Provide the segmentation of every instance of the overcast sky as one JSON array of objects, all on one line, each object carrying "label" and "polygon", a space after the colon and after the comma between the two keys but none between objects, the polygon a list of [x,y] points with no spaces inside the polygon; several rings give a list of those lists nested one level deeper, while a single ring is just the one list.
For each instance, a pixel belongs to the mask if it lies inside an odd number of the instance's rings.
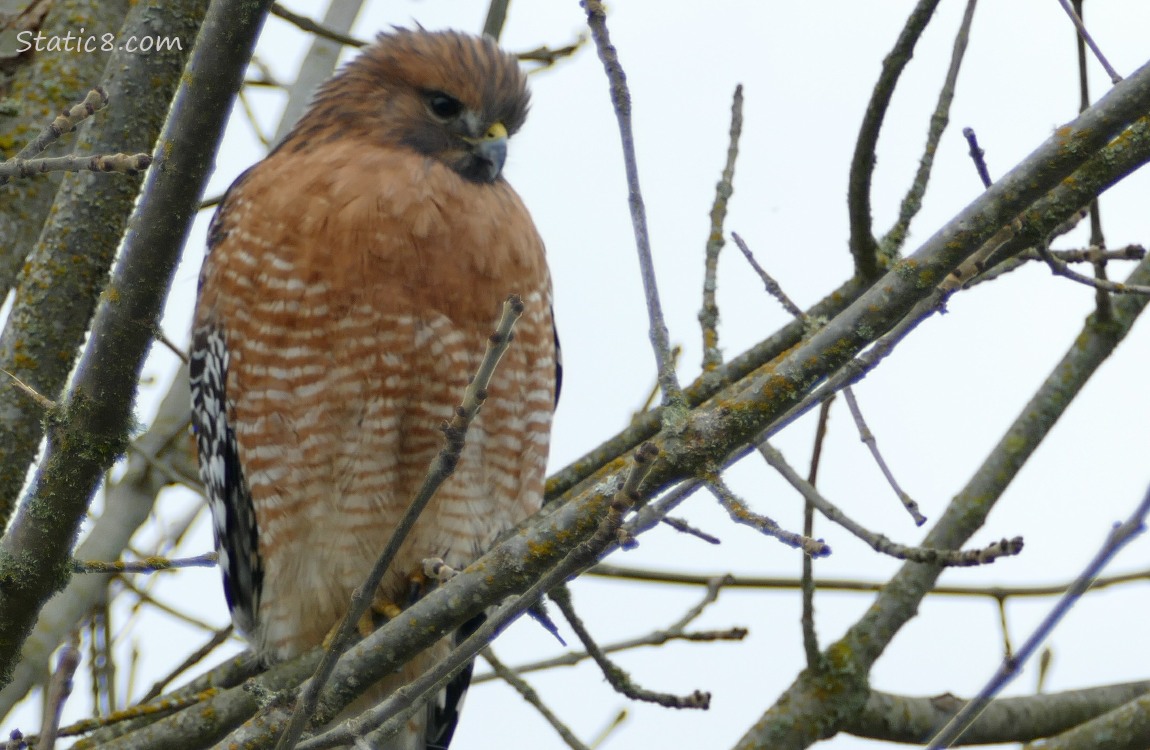
[{"label": "overcast sky", "polygon": [[[912,3],[614,0],[608,22],[631,88],[639,165],[662,296],[673,343],[683,346],[679,378],[687,383],[698,374],[701,352],[698,321],[708,214],[726,152],[732,91],[745,85],[744,130],[726,229],[739,232],[799,306],[809,306],[850,276],[845,186],[855,137],[872,85]],[[506,174],[530,208],[548,247],[565,365],[564,390],[555,425],[551,468],[562,467],[622,428],[650,391],[654,378],[616,126],[601,65],[590,42],[577,55],[532,78],[533,104],[526,127],[511,142]],[[970,476],[1076,336],[1093,303],[1093,293],[1035,266],[952,299],[948,315],[928,320],[856,389],[863,410],[900,482],[933,521]],[[985,585],[1059,582],[1072,578],[1096,550],[1113,523],[1127,516],[1147,486],[1150,400],[1146,387],[1150,328],[1141,322],[1018,477],[973,545],[1022,534],[1025,553],[986,568],[947,572],[943,583]],[[803,667],[797,592],[725,592],[697,623],[698,628],[749,627],[744,643],[677,645],[621,655],[619,662],[645,687],[668,692],[711,691],[709,712],[678,711],[631,703],[612,692],[592,665],[528,676],[534,687],[585,742],[625,706],[629,718],[603,747],[727,748],[734,744]],[[999,177],[1077,112],[1074,31],[1055,0],[1014,0],[980,5],[947,134],[941,141],[934,178],[906,249],[911,251],[983,190],[960,134],[965,125],[977,129],[993,177]],[[990,601],[930,598],[873,671],[873,685],[895,693],[971,695],[992,674],[1002,655],[998,612]],[[1048,691],[1147,678],[1149,593],[1139,585],[1095,594],[1073,611],[1051,640],[1055,653]],[[943,2],[903,78],[880,142],[873,200],[876,231],[889,227],[918,160],[964,4]],[[640,538],[639,549],[612,557],[616,564],[715,574],[798,575],[798,553],[730,522],[709,496],[699,494],[681,514],[723,541],[717,548],[662,528]],[[909,545],[922,539],[859,442],[843,403],[835,408],[819,481],[827,496],[865,525]],[[594,581],[577,582],[574,599],[601,643],[646,633],[678,619],[703,593],[695,589]],[[454,748],[562,747],[550,727],[506,686],[491,682],[471,691]],[[732,358],[788,321],[730,243],[719,262],[720,346]],[[1141,0],[1087,3],[1087,23],[1119,72],[1130,73],[1146,60],[1150,5]],[[364,38],[391,24],[478,31],[485,1],[369,2],[352,33]],[[502,42],[511,51],[567,44],[586,31],[578,2],[512,3]],[[1102,214],[1109,247],[1150,241],[1147,174],[1138,174],[1104,196]],[[729,473],[730,484],[756,508],[796,531],[801,527],[801,499],[753,457]],[[816,531],[835,551],[815,566],[818,575],[882,581],[898,566],[820,518]],[[164,577],[155,594],[221,626],[228,620],[216,570],[195,570]],[[141,623],[162,641],[145,640],[143,689],[206,637],[196,630],[148,614]],[[202,216],[177,277],[164,327],[171,339],[185,342],[207,218]],[[267,22],[258,54],[279,78],[292,80],[309,38],[275,17]],[[215,195],[263,152],[237,109],[208,192]],[[872,601],[868,595],[818,594],[817,627],[824,646],[842,633]],[[511,665],[556,652],[558,646],[532,623],[518,623],[495,643],[496,651]],[[797,468],[808,465],[814,420],[804,419],[774,441]],[[1040,599],[1008,606],[1015,646],[1054,602]],[[261,90],[251,95],[263,131],[271,133],[278,122],[283,96]],[[1150,542],[1142,538],[1120,555],[1110,573],[1148,568]],[[171,370],[172,358],[161,351],[147,369],[157,380],[140,406],[146,417]],[[160,511],[177,517],[197,500],[172,491]],[[211,545],[206,517],[182,552],[200,553]],[[824,745],[839,750],[878,745],[842,735]],[[1109,79],[1090,61],[1094,99],[1105,93]],[[1007,692],[1033,690],[1034,669],[1028,669]],[[1055,246],[1081,248],[1087,236],[1082,228]],[[284,3],[317,18],[321,3]],[[1110,275],[1121,280],[1130,266],[1114,264]]]}]

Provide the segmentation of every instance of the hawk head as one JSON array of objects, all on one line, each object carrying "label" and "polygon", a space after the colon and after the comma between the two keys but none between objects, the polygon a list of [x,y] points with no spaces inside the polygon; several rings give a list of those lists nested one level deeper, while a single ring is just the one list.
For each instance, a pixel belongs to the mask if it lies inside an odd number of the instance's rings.
[{"label": "hawk head", "polygon": [[398,28],[378,35],[377,40],[318,90],[312,105],[279,148],[302,151],[322,144],[326,137],[353,137],[387,147],[407,148],[443,163],[462,177],[475,183],[489,183],[500,179],[509,137],[524,124],[529,102],[525,76],[514,57],[501,50],[493,40],[452,31],[431,32]]}]

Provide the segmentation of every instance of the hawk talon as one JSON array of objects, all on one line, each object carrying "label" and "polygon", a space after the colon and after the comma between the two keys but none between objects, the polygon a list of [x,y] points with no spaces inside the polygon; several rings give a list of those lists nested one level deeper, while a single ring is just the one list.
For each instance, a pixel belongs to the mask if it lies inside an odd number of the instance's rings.
[{"label": "hawk talon", "polygon": [[444,559],[437,557],[423,559],[423,571],[424,575],[440,584],[444,583],[454,577],[459,572],[445,563]]}]

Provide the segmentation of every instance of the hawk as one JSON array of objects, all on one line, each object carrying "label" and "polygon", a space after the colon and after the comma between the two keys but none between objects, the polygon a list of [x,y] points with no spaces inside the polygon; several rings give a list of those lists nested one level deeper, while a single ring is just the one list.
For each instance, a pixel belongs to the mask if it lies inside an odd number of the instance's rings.
[{"label": "hawk", "polygon": [[[479,362],[504,298],[519,294],[526,307],[454,472],[420,518],[380,585],[378,603],[408,605],[423,559],[437,557],[456,569],[467,566],[503,532],[540,508],[559,364],[544,246],[526,208],[502,174],[508,139],[523,125],[529,105],[524,73],[492,40],[459,33],[397,29],[384,33],[319,89],[309,110],[275,150],[232,183],[211,224],[193,324],[191,367],[193,421],[227,600],[236,626],[266,661],[286,659],[320,644],[346,612],[352,590],[363,581],[442,445],[441,423],[450,418]],[[445,748],[450,739],[462,690],[456,684],[388,748]],[[446,639],[383,684],[382,693],[410,680],[448,650]]]}]

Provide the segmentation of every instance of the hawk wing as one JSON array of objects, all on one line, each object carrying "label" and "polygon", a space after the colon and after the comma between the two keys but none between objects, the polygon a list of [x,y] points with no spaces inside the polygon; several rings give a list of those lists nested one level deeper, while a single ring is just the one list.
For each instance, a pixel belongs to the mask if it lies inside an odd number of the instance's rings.
[{"label": "hawk wing", "polygon": [[[235,433],[228,422],[229,404],[226,391],[229,360],[226,330],[216,320],[199,321],[193,330],[189,366],[192,401],[192,422],[198,448],[200,476],[213,518],[213,529],[227,602],[237,628],[244,633],[254,632],[263,573],[258,544],[258,530],[251,495],[242,470]],[[226,194],[208,232],[208,253],[224,237],[220,218],[227,205]],[[242,180],[242,175],[232,187]]]}]

